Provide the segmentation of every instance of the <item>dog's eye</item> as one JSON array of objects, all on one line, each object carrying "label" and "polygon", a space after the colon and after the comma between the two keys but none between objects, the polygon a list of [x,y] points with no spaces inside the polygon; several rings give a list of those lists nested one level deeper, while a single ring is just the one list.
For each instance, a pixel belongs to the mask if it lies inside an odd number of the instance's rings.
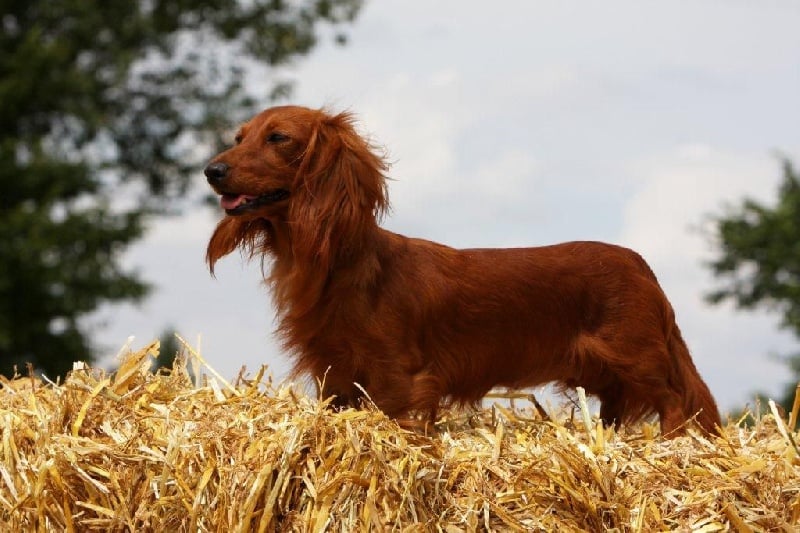
[{"label": "dog's eye", "polygon": [[287,135],[277,132],[273,132],[267,137],[266,142],[273,144],[280,143],[289,139]]},{"label": "dog's eye", "polygon": [[241,134],[237,134],[234,139],[235,144],[239,145],[242,141],[243,137]]}]

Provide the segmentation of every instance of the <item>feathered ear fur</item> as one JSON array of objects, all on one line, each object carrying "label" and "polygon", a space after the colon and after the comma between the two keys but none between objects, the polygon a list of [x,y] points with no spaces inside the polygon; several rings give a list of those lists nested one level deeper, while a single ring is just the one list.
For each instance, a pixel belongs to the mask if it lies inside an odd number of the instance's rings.
[{"label": "feathered ear fur", "polygon": [[297,175],[290,205],[289,217],[294,255],[327,267],[334,260],[363,249],[363,240],[377,224],[377,218],[389,208],[385,174],[388,166],[369,144],[354,131],[352,116],[346,113],[322,118],[313,130]]},{"label": "feathered ear fur", "polygon": [[209,242],[207,249],[206,261],[213,276],[215,263],[221,258],[241,246],[251,257],[266,252],[271,244],[273,229],[269,221],[262,219],[243,220],[232,216],[226,216],[218,224]]}]

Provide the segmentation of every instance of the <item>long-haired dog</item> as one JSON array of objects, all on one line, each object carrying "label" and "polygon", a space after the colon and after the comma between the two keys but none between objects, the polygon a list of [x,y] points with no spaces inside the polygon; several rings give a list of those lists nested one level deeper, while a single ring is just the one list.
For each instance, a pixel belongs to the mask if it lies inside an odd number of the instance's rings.
[{"label": "long-haired dog", "polygon": [[218,155],[204,170],[226,213],[210,239],[206,257],[212,273],[217,260],[238,248],[273,259],[269,278],[279,318],[278,334],[295,358],[295,374],[308,373],[322,383],[322,396],[334,396],[334,406],[356,406],[365,392],[388,416],[408,420],[410,413],[422,414],[434,422],[441,402],[475,403],[493,387],[525,388],[555,381],[566,387],[582,386],[601,401],[600,417],[608,424],[630,423],[657,412],[664,436],[680,434],[690,419],[708,433],[721,425],[716,403],[694,365],[675,320],[673,309],[645,260],[627,248],[596,242],[574,242],[540,247],[509,249],[454,249],[441,244],[396,234],[379,227],[378,220],[388,206],[385,162],[354,129],[352,116],[287,105],[268,109],[241,126],[234,146]]}]

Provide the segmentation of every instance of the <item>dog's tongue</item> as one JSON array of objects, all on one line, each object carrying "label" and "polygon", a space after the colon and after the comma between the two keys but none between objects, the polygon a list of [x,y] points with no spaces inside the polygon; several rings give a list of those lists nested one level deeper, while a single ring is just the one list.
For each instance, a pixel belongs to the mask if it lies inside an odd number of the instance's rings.
[{"label": "dog's tongue", "polygon": [[245,202],[254,198],[254,196],[242,195],[237,195],[225,194],[221,196],[220,203],[221,207],[226,210],[230,210],[234,209]]}]

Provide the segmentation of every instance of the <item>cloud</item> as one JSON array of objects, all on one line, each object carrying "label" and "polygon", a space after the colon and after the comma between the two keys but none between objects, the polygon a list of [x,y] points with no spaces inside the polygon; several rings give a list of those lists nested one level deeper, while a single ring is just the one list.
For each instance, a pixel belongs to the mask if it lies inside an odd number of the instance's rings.
[{"label": "cloud", "polygon": [[778,161],[766,154],[739,154],[716,149],[706,144],[698,143],[677,146],[667,153],[638,159],[629,165],[630,180],[638,185],[625,210],[622,238],[647,254],[651,261],[667,263],[674,259],[676,248],[684,255],[699,256],[708,255],[709,247],[700,233],[691,230],[709,215],[718,214],[724,205],[736,203],[746,196],[766,201],[774,197],[781,173]]}]

